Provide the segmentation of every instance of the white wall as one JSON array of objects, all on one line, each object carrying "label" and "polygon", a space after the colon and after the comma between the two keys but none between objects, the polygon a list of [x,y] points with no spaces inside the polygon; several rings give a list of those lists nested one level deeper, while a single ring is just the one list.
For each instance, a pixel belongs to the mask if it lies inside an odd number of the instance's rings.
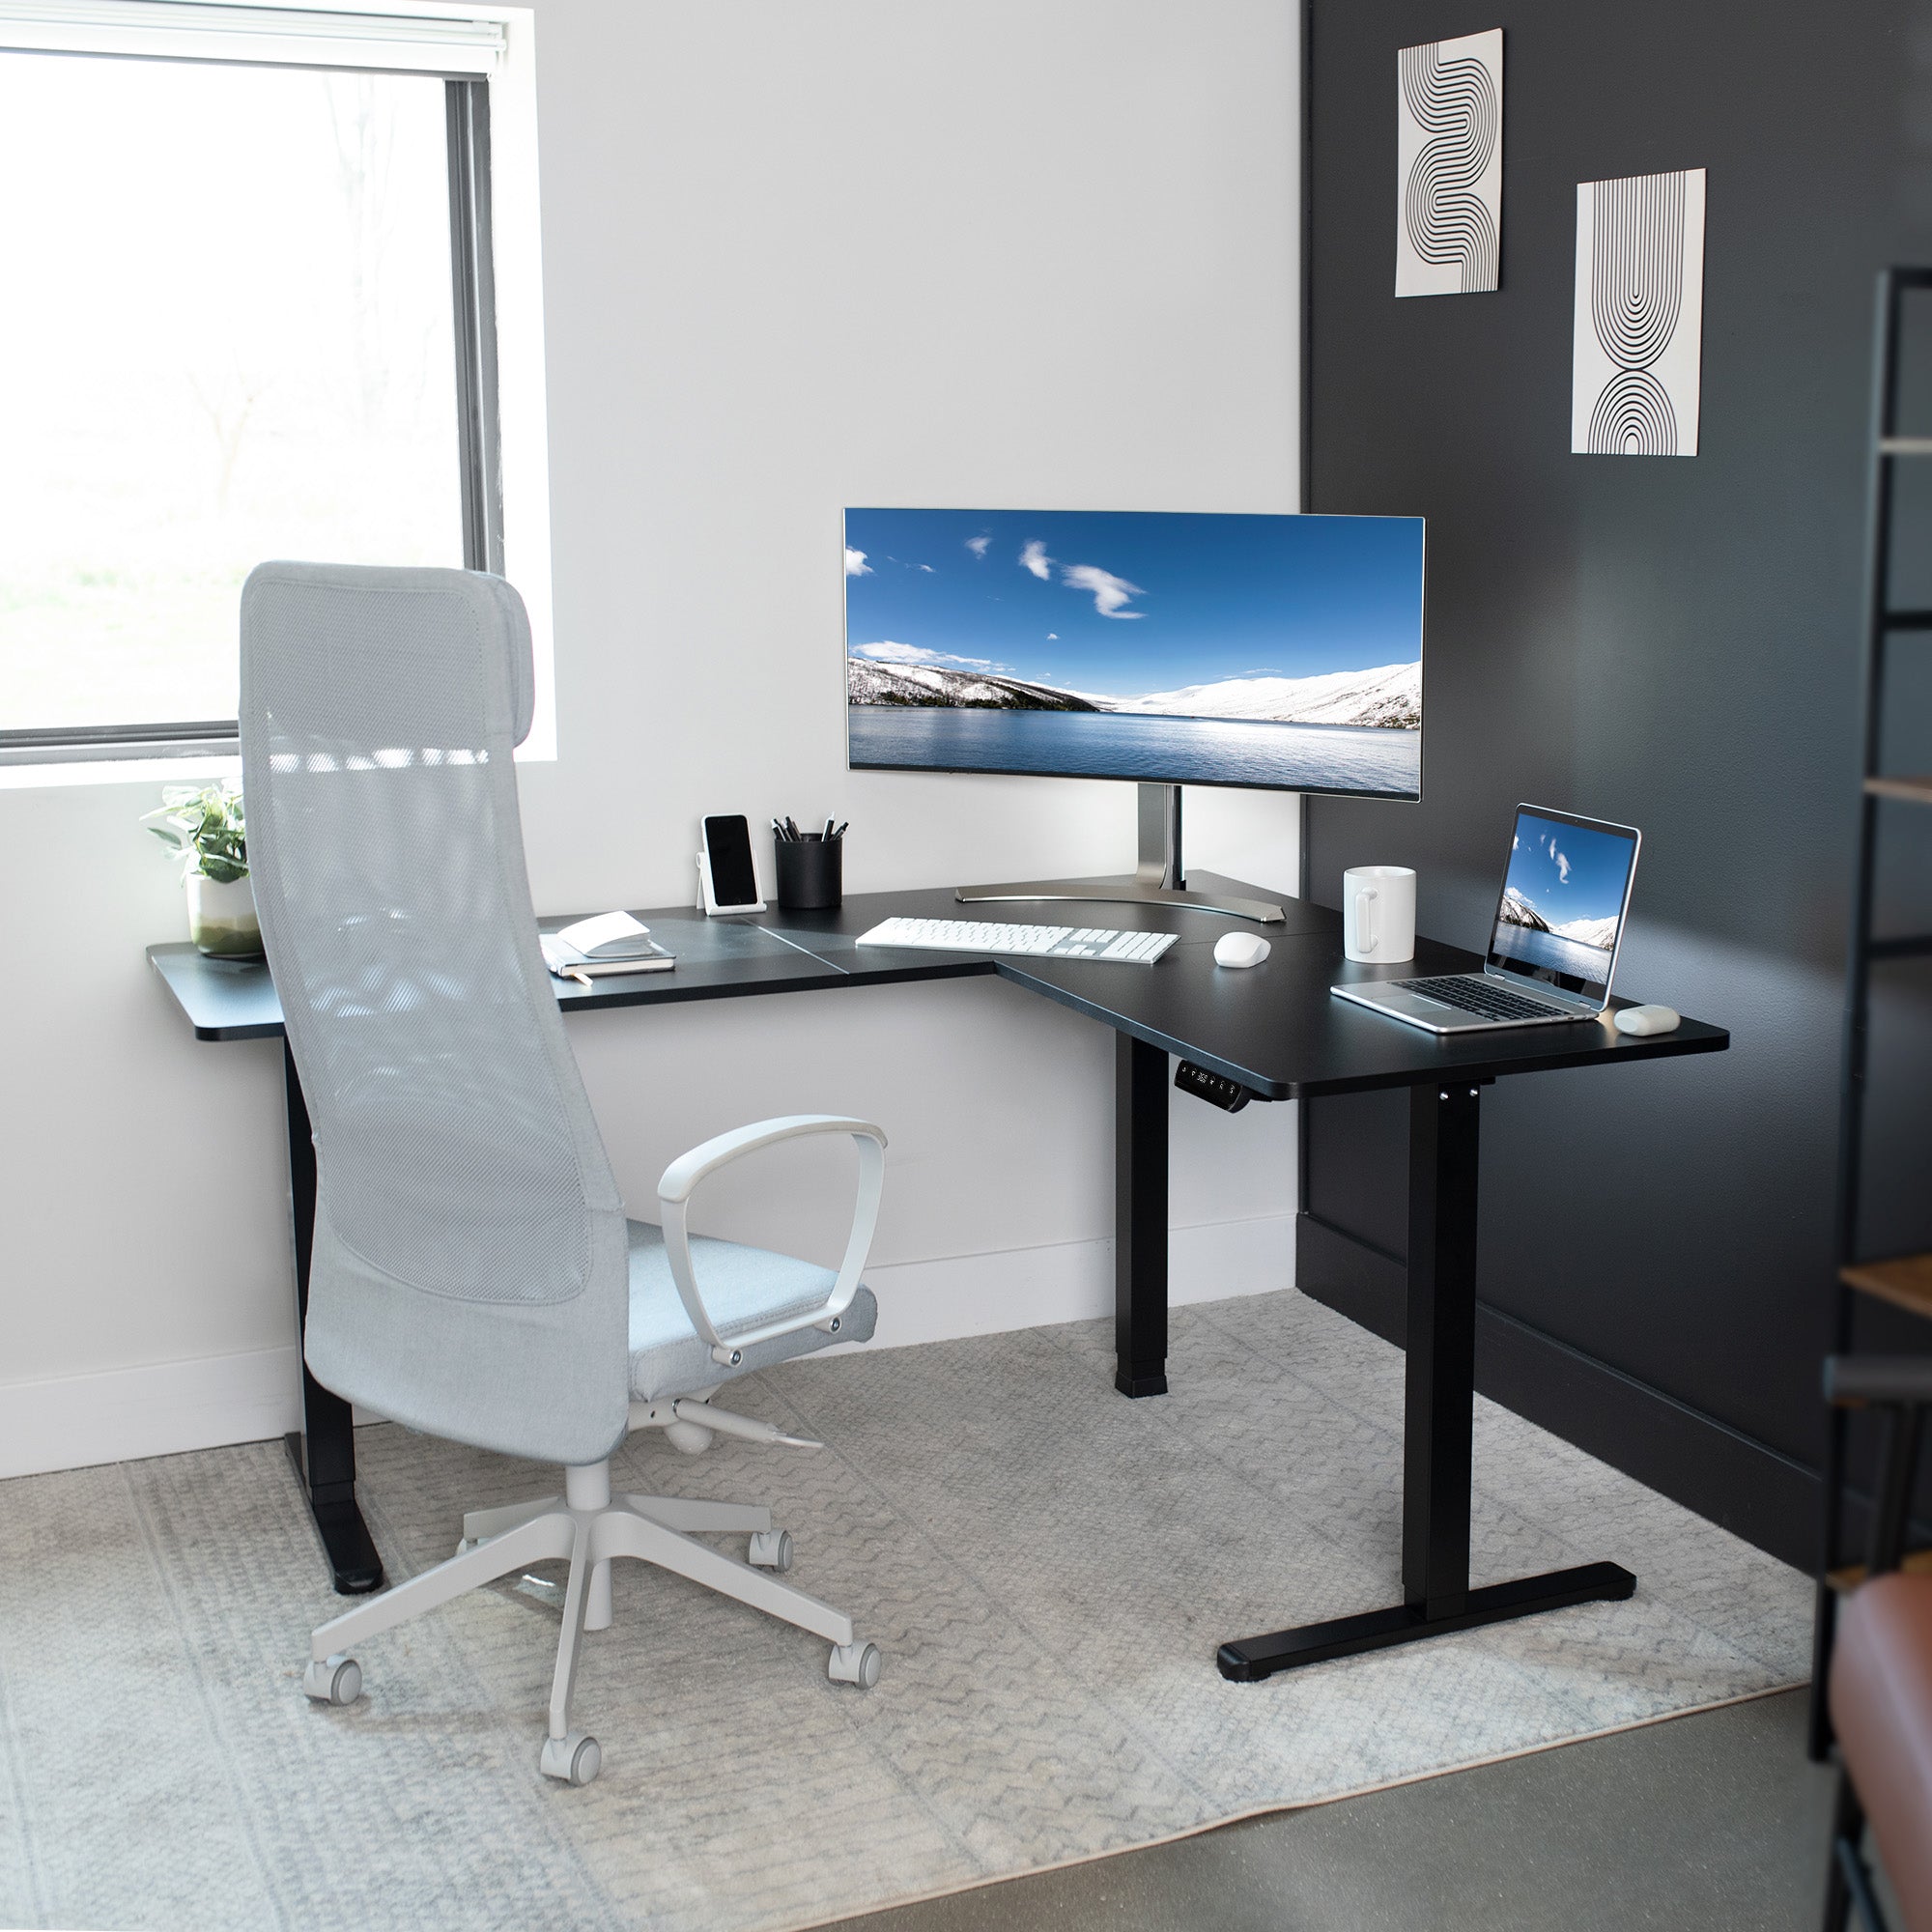
[{"label": "white wall", "polygon": [[[1295,12],[1274,0],[538,0],[538,55],[560,757],[522,769],[529,866],[540,910],[664,903],[685,895],[696,818],[707,810],[849,818],[848,890],[1124,868],[1132,859],[1131,786],[848,774],[843,767],[838,519],[844,503],[1272,510],[1297,507]],[[140,957],[185,923],[171,872],[134,823],[154,784],[0,791],[0,838],[15,868],[1,948],[0,1473],[263,1435],[293,1420],[294,1343],[277,1047],[196,1045]],[[789,1108],[849,1109],[884,1122],[895,1143],[878,1254],[887,1341],[1058,1318],[1106,1305],[1111,1208],[1111,1036],[1009,985],[980,980],[582,1016],[572,1030],[625,1189],[641,1208],[669,1155],[725,1123]],[[1174,1121],[1177,1297],[1289,1280],[1293,1123],[1286,1107],[1224,1117],[1177,1097]],[[1296,824],[1292,799],[1189,792],[1190,860],[1293,890]],[[718,1231],[829,1249],[838,1237],[832,1177],[802,1152],[714,1198]]]}]

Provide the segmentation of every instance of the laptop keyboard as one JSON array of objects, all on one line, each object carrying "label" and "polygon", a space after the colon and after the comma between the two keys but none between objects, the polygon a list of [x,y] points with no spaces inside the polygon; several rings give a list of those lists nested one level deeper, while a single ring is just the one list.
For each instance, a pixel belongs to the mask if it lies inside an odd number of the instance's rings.
[{"label": "laptop keyboard", "polygon": [[1567,1009],[1548,1002],[1524,997],[1497,985],[1486,976],[1452,976],[1403,980],[1393,983],[1455,1009],[1489,1019],[1505,1020],[1574,1016]]}]

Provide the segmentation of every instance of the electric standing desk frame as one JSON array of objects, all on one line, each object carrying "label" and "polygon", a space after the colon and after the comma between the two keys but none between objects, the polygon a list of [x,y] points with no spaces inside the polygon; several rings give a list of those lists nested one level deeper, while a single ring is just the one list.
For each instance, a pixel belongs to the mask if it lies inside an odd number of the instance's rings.
[{"label": "electric standing desk frame", "polygon": [[[1481,1088],[1501,1077],[1723,1050],[1728,1034],[1691,1019],[1667,1036],[1622,1036],[1603,1022],[1435,1037],[1331,996],[1328,987],[1345,980],[1471,971],[1481,962],[1463,951],[1419,939],[1414,960],[1389,970],[1346,960],[1337,912],[1289,900],[1267,962],[1238,974],[1213,966],[1212,943],[1238,923],[1208,910],[1163,904],[1111,907],[1109,925],[1179,932],[1181,941],[1152,969],[1092,961],[857,949],[856,937],[890,916],[956,918],[951,889],[858,895],[837,910],[705,921],[685,907],[639,915],[679,958],[675,972],[558,986],[565,1012],[995,974],[1113,1029],[1116,1044],[1116,1386],[1129,1398],[1166,1393],[1169,1056],[1181,1057],[1273,1101],[1396,1088],[1410,1090],[1408,1316],[1401,1602],[1384,1608],[1220,1644],[1216,1662],[1225,1677],[1251,1682],[1286,1669],[1585,1602],[1630,1597],[1633,1574],[1606,1561],[1472,1589],[1469,1563]],[[303,1371],[304,1428],[289,1441],[339,1592],[356,1595],[382,1586],[382,1566],[355,1501],[352,1411]],[[151,948],[148,956],[201,1039],[280,1039],[281,1013],[267,967],[218,964],[179,944]],[[304,1314],[316,1191],[315,1159],[298,1072],[283,1043],[298,1305]],[[1201,874],[1189,883],[1224,899],[1265,896],[1251,885]],[[1061,923],[1017,906],[1001,912],[1015,923]]]}]

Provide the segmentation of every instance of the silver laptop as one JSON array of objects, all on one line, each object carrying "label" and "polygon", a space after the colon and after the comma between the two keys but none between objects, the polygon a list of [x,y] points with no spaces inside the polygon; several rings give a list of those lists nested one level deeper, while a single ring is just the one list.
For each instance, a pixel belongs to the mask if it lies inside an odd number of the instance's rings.
[{"label": "silver laptop", "polygon": [[1638,830],[1524,805],[1517,810],[1512,844],[1484,967],[1480,973],[1334,985],[1331,993],[1436,1034],[1570,1022],[1597,1017],[1607,1004],[1640,843]]}]

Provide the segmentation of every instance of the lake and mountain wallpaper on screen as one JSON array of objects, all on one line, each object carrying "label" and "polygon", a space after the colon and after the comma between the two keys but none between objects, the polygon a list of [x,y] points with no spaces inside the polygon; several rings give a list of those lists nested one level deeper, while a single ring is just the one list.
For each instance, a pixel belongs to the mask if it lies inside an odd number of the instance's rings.
[{"label": "lake and mountain wallpaper on screen", "polygon": [[1037,773],[1418,796],[1420,788],[1423,526],[1421,519],[1249,515],[848,509],[844,523],[849,761],[856,767]]},{"label": "lake and mountain wallpaper on screen", "polygon": [[1491,950],[1506,958],[1580,977],[1597,983],[1607,982],[1635,848],[1634,838],[1526,813],[1519,818]]}]

